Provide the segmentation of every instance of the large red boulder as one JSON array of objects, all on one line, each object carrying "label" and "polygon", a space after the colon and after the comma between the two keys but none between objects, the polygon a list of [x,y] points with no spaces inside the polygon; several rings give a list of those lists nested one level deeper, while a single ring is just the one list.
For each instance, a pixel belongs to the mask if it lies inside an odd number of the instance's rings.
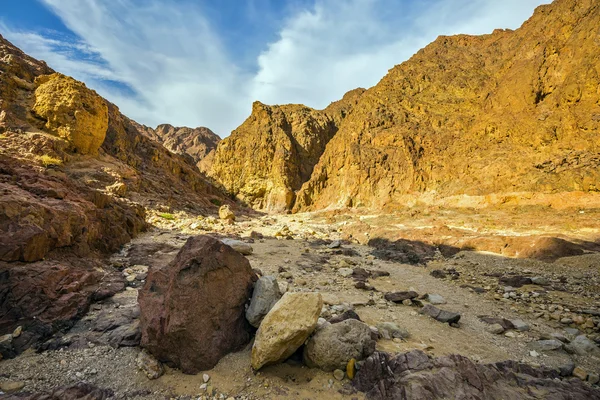
[{"label": "large red boulder", "polygon": [[194,373],[212,368],[222,357],[230,352],[238,350],[249,341],[251,328],[244,315],[245,305],[251,294],[252,285],[256,278],[247,259],[230,247],[209,236],[196,236],[189,239],[178,254],[174,261],[164,267],[150,270],[146,283],[139,293],[139,302],[141,311],[142,345],[161,361],[180,368],[184,373]]}]

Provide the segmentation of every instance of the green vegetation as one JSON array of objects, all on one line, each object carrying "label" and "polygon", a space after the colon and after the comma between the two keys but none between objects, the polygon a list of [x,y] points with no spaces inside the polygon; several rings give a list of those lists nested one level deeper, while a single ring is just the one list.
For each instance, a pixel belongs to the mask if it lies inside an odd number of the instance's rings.
[{"label": "green vegetation", "polygon": [[55,166],[59,166],[63,164],[63,160],[47,155],[43,155],[41,156],[37,156],[37,159],[46,167]]},{"label": "green vegetation", "polygon": [[175,216],[173,214],[169,213],[162,213],[158,214],[160,217],[168,220],[175,220]]},{"label": "green vegetation", "polygon": [[215,205],[220,207],[222,204],[222,202],[218,199],[210,199],[210,202]]}]

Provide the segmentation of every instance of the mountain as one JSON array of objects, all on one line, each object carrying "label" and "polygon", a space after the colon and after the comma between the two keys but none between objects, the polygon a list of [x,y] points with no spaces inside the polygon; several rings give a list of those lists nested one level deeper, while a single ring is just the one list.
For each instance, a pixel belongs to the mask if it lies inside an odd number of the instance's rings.
[{"label": "mountain", "polygon": [[[344,118],[327,125],[301,106],[294,106],[294,125],[285,118],[293,112],[288,108],[255,106],[251,117],[226,141],[219,144],[212,175],[226,190],[259,209],[284,208],[298,211],[340,207],[391,208],[417,202],[452,198],[466,205],[490,201],[504,201],[508,195],[526,199],[538,194],[554,196],[569,192],[595,193],[600,189],[600,74],[599,59],[600,3],[590,0],[557,0],[551,4],[538,7],[532,17],[516,30],[497,30],[489,35],[440,37],[407,61],[395,67],[376,85],[358,96]],[[322,138],[308,160],[298,155],[295,131],[305,132],[303,136]]]},{"label": "mountain", "polygon": [[258,102],[253,103],[251,116],[228,137],[218,144],[209,175],[231,193],[247,204],[257,209],[273,211],[284,211],[290,209],[295,201],[295,193],[311,175],[314,166],[318,161],[327,144],[336,133],[339,126],[365,90],[357,89],[345,95],[343,99],[332,104],[324,110],[317,110],[301,105],[268,106]]},{"label": "mountain", "polygon": [[189,160],[192,164],[196,165],[202,170],[206,169],[201,162],[212,152],[216,149],[217,145],[221,140],[219,136],[206,127],[189,128],[187,127],[177,127],[167,124],[163,124],[154,129],[149,129],[145,130],[146,135],[157,141],[172,152],[181,155]]},{"label": "mountain", "polygon": [[198,214],[217,212],[214,203],[231,203],[196,167],[145,135],[145,128],[121,114],[118,108],[73,78],[55,72],[43,62],[31,58],[0,36],[0,333],[12,332],[19,325],[27,332],[17,345],[22,349],[60,329],[67,327],[84,313],[92,301],[107,297],[124,288],[122,274],[103,260],[148,227],[145,216],[148,211],[183,210]]}]

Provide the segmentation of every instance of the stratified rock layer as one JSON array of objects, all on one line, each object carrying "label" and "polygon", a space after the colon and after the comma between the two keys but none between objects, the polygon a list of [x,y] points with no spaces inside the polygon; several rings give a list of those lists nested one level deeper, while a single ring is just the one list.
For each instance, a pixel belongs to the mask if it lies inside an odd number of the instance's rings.
[{"label": "stratified rock layer", "polygon": [[225,354],[239,349],[250,340],[250,327],[245,318],[245,305],[249,297],[255,276],[247,259],[230,247],[209,236],[197,236],[189,239],[179,253],[174,261],[167,266],[149,272],[146,284],[139,294],[139,301],[141,313],[142,346],[149,350],[158,360],[179,367],[185,373],[194,373],[212,368]]},{"label": "stratified rock layer", "polygon": [[490,35],[441,37],[402,64],[395,67],[374,87],[365,92],[328,145],[308,181],[297,195],[296,210],[320,209],[332,206],[375,207],[404,203],[424,193],[433,193],[437,196],[469,195],[474,196],[494,193],[596,191],[600,188],[600,63],[600,49],[597,40],[600,23],[600,3],[590,0],[557,0],[552,4],[538,7],[533,17],[516,31],[498,30]]},{"label": "stratified rock layer", "polygon": [[346,95],[340,102],[331,104],[327,109],[320,111],[301,105],[268,106],[258,102],[254,102],[251,116],[227,138],[220,142],[217,148],[211,170],[209,174],[227,190],[249,205],[257,209],[275,211],[286,211],[294,205],[295,193],[310,176],[314,167],[329,141],[337,131],[339,125],[364,90],[358,89]]}]

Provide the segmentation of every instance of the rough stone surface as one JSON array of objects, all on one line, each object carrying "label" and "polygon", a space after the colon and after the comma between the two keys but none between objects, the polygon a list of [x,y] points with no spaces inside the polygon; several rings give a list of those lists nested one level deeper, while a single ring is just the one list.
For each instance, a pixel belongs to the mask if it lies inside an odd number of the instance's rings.
[{"label": "rough stone surface", "polygon": [[594,398],[600,398],[600,391],[577,380],[562,381],[558,371],[544,368],[538,368],[512,361],[499,362],[495,364],[479,364],[459,355],[452,355],[436,358],[431,358],[421,351],[415,350],[394,355],[380,352],[376,352],[361,363],[353,383],[355,388],[365,393],[368,400],[390,400],[403,399],[410,400],[433,399],[562,399],[584,400]]},{"label": "rough stone surface", "polygon": [[345,369],[348,363],[352,359],[361,360],[372,354],[375,350],[376,343],[371,337],[371,332],[369,326],[355,319],[349,319],[338,323],[328,325],[317,331],[309,340],[304,349],[304,359],[306,364],[310,367],[316,367],[326,371],[332,371],[336,369]]},{"label": "rough stone surface", "polygon": [[285,293],[281,299],[271,310],[263,320],[257,332],[252,351],[251,362],[253,370],[258,370],[264,366],[281,362],[289,357],[302,345],[317,326],[317,322],[323,306],[321,295],[317,293],[302,293]]},{"label": "rough stone surface", "polygon": [[248,261],[240,254],[212,237],[206,236],[196,236],[189,239],[180,251],[174,261],[165,267],[150,270],[146,283],[138,295],[141,312],[142,346],[151,352],[158,360],[179,367],[184,373],[194,373],[212,368],[225,354],[237,350],[250,340],[250,328],[244,316],[245,307],[255,276]]},{"label": "rough stone surface", "polygon": [[255,284],[250,303],[250,305],[246,312],[246,317],[252,326],[258,328],[264,318],[282,296],[280,292],[279,285],[275,277],[273,276],[265,276],[259,278]]},{"label": "rough stone surface", "polygon": [[96,154],[104,141],[108,127],[108,107],[105,101],[95,92],[87,88],[84,84],[64,75],[56,73],[54,74],[41,76],[36,79],[37,88],[35,92],[35,103],[32,110],[38,117],[44,121],[44,129],[54,133],[67,140],[76,152],[82,154]]}]

